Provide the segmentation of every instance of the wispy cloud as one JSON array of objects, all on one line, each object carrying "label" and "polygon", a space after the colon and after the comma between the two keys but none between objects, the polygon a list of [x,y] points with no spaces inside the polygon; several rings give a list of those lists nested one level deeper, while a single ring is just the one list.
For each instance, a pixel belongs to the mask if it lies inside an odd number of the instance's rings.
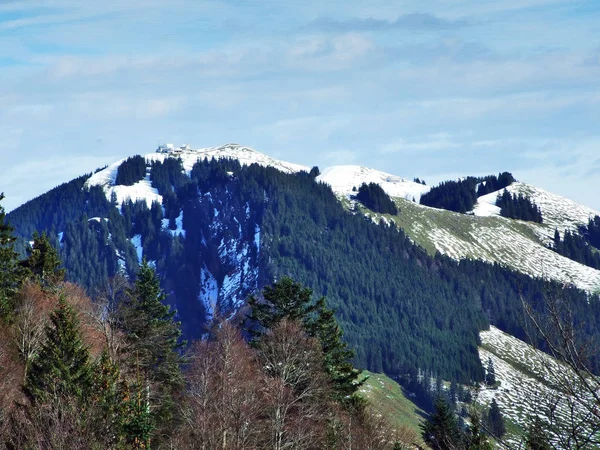
[{"label": "wispy cloud", "polygon": [[469,25],[469,21],[465,19],[444,19],[432,14],[424,13],[412,13],[399,16],[394,20],[386,20],[374,18],[360,18],[338,19],[327,17],[314,20],[306,28],[313,30],[333,32],[371,32],[397,30],[395,29],[412,31],[419,30],[434,30],[439,31],[450,30],[464,27]]}]

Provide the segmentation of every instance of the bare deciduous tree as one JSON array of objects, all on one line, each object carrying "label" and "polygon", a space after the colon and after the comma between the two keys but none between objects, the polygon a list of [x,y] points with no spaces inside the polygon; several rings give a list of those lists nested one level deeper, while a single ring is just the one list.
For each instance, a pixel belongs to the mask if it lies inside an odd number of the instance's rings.
[{"label": "bare deciduous tree", "polygon": [[50,313],[55,306],[57,301],[56,297],[44,291],[38,284],[27,281],[22,287],[16,297],[13,326],[11,327],[12,333],[12,340],[16,347],[24,362],[24,367],[23,380],[26,376],[28,367],[38,351],[45,333],[45,328]]},{"label": "bare deciduous tree", "polygon": [[266,423],[270,430],[270,440],[267,447],[277,450],[288,448],[321,448],[325,438],[327,421],[330,416],[330,406],[328,402],[330,388],[328,379],[323,372],[322,352],[317,340],[309,337],[298,324],[283,319],[261,339],[259,350],[259,360],[267,376],[266,397]]},{"label": "bare deciduous tree", "polygon": [[186,426],[184,432],[187,436],[186,447],[202,449],[221,449],[238,450],[258,447],[258,421],[263,408],[262,403],[263,377],[252,351],[243,340],[238,329],[227,322],[222,322],[213,341],[200,341],[193,346],[191,366],[188,375],[187,402],[185,416]]}]

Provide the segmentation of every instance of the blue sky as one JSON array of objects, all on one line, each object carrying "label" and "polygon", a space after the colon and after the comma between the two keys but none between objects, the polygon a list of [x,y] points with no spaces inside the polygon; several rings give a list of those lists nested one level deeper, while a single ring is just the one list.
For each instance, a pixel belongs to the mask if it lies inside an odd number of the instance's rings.
[{"label": "blue sky", "polygon": [[167,142],[203,147],[236,142],[285,160],[323,168],[335,164],[362,164],[408,178],[419,177],[430,183],[466,175],[482,175],[507,170],[519,178],[600,210],[600,19],[600,1],[521,0],[331,1],[286,0],[194,1],[172,0],[89,0],[5,1],[0,2],[0,188],[6,195],[3,205],[9,210],[56,185],[127,155],[151,153],[158,143]]}]

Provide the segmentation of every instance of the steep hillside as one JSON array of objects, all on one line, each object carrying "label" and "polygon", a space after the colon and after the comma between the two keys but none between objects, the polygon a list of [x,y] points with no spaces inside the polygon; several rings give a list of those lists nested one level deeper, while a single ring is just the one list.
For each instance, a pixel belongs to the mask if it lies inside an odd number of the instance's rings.
[{"label": "steep hillside", "polygon": [[493,362],[497,382],[495,387],[491,388],[482,384],[478,393],[477,402],[488,407],[493,398],[498,403],[506,420],[510,422],[512,431],[506,440],[516,447],[522,444],[522,437],[530,421],[537,416],[545,423],[545,428],[559,448],[564,447],[564,442],[558,442],[555,432],[559,432],[563,439],[568,439],[564,431],[567,427],[579,423],[583,430],[588,424],[588,411],[584,410],[581,405],[570,401],[570,394],[560,387],[559,380],[566,374],[566,378],[575,379],[575,375],[570,370],[546,354],[492,326],[489,331],[481,332],[481,345],[479,350],[482,361],[487,361],[489,357]]},{"label": "steep hillside", "polygon": [[[360,375],[369,377],[360,391],[379,413],[397,430],[403,431],[405,435],[411,435],[415,438],[409,441],[425,446],[422,441],[420,425],[426,416],[426,412],[417,406],[410,398],[406,396],[402,387],[392,379],[383,374],[375,373],[365,371]],[[405,428],[410,431],[403,430]]]}]

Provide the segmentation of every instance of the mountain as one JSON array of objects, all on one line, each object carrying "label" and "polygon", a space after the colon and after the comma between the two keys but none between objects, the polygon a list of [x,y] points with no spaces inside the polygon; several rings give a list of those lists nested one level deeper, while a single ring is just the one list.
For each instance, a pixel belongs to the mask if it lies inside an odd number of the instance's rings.
[{"label": "mountain", "polygon": [[336,166],[325,170],[317,179],[330,185],[336,194],[351,211],[356,208],[352,188],[363,183],[377,182],[387,194],[395,200],[402,213],[397,217],[382,216],[367,210],[361,210],[377,222],[381,219],[392,221],[405,231],[411,239],[433,254],[437,251],[456,260],[468,258],[499,264],[530,276],[546,278],[591,292],[598,292],[600,288],[600,271],[560,255],[551,249],[556,229],[562,236],[567,231],[576,233],[595,216],[600,216],[600,212],[576,203],[571,200],[525,183],[514,182],[505,189],[512,194],[525,196],[540,208],[544,219],[543,223],[508,219],[501,216],[495,201],[504,188],[479,197],[471,213],[462,214],[442,209],[433,208],[418,204],[420,196],[429,191],[429,187],[371,169],[355,166]]},{"label": "mountain", "polygon": [[[600,324],[597,291],[600,272],[565,257],[551,249],[554,228],[578,233],[595,212],[521,183],[470,178],[458,187],[476,202],[468,215],[417,204],[422,197],[442,190],[389,174],[356,166],[335,166],[322,171],[277,160],[247,147],[231,144],[201,149],[167,145],[150,154],[127,158],[64,184],[14,210],[8,217],[24,243],[35,230],[46,232],[56,243],[70,279],[83,285],[92,294],[117,272],[133,278],[143,257],[156,267],[170,304],[176,308],[186,338],[191,339],[204,334],[216,316],[228,318],[243,313],[247,296],[286,274],[314,290],[315,297],[324,295],[336,312],[350,346],[356,349],[356,365],[395,376],[422,369],[456,381],[482,380],[484,374],[478,352],[479,332],[492,325],[523,339],[521,298],[542,309],[543,293],[549,289],[559,290],[568,283],[582,289],[563,289],[575,315]],[[500,217],[492,202],[504,190],[528,196],[541,209],[543,224]],[[398,214],[376,214],[356,199],[363,185],[378,186],[367,191],[375,202],[389,196],[399,209]],[[505,183],[504,187],[477,197],[477,191],[483,192]]]}]

